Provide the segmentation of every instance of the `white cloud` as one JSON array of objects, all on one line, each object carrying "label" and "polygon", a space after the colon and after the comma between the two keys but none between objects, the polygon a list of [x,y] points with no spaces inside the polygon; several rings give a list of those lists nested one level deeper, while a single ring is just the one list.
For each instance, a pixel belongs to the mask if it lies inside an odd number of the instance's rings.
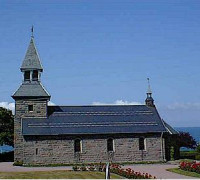
[{"label": "white cloud", "polygon": [[48,106],[55,106],[55,103],[54,103],[50,101],[48,102]]},{"label": "white cloud", "polygon": [[15,103],[1,102],[0,103],[0,107],[6,108],[7,109],[12,110],[12,111],[14,115],[15,107]]},{"label": "white cloud", "polygon": [[142,103],[138,102],[131,102],[120,100],[116,100],[115,102],[111,103],[96,102],[93,102],[92,105],[142,105]]},{"label": "white cloud", "polygon": [[196,109],[200,110],[200,103],[176,103],[178,102],[174,103],[170,105],[167,106],[167,109],[171,110],[182,109],[186,110],[191,109],[195,110]]}]

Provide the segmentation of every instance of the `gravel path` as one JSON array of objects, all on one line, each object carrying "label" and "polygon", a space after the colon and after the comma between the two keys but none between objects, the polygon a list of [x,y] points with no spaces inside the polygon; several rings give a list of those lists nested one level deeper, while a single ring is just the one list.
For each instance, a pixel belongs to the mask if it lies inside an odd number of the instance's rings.
[{"label": "gravel path", "polygon": [[142,164],[138,165],[127,165],[123,167],[126,168],[130,168],[134,170],[135,171],[137,171],[151,174],[152,176],[156,176],[156,178],[163,179],[196,179],[198,178],[186,176],[174,173],[167,171],[166,170],[166,169],[173,168],[177,168],[178,166],[179,165],[163,164],[154,164],[148,165],[144,164],[140,165]]}]

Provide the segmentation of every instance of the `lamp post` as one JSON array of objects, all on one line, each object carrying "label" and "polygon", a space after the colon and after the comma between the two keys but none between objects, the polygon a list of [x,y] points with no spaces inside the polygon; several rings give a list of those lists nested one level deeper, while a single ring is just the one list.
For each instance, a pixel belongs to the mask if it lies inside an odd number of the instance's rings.
[{"label": "lamp post", "polygon": [[110,170],[109,161],[106,165],[105,178],[106,180],[110,179]]}]

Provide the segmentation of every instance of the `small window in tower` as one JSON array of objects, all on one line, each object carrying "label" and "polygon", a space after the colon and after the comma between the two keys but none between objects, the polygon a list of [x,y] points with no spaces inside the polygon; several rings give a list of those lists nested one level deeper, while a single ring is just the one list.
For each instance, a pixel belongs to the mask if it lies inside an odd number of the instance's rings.
[{"label": "small window in tower", "polygon": [[74,142],[74,152],[81,152],[82,151],[82,147],[80,146],[82,146],[81,141],[80,139],[76,139]]},{"label": "small window in tower", "polygon": [[28,105],[28,110],[29,112],[33,112],[33,105]]},{"label": "small window in tower", "polygon": [[107,141],[107,151],[109,152],[113,152],[114,150],[114,140],[111,138],[110,137]]},{"label": "small window in tower", "polygon": [[29,81],[30,79],[30,71],[25,71],[24,74],[24,81]]},{"label": "small window in tower", "polygon": [[33,81],[37,81],[38,79],[38,71],[36,70],[34,70],[32,75],[32,79]]},{"label": "small window in tower", "polygon": [[38,155],[38,148],[36,148],[36,155]]},{"label": "small window in tower", "polygon": [[145,138],[141,137],[140,139],[139,137],[139,150],[145,150]]}]

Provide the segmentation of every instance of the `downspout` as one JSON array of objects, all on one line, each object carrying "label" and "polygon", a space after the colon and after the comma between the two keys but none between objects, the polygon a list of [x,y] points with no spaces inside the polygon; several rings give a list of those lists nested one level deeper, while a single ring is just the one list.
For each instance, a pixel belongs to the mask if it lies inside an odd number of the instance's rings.
[{"label": "downspout", "polygon": [[163,161],[164,161],[163,152],[163,131],[161,134],[161,156]]}]

